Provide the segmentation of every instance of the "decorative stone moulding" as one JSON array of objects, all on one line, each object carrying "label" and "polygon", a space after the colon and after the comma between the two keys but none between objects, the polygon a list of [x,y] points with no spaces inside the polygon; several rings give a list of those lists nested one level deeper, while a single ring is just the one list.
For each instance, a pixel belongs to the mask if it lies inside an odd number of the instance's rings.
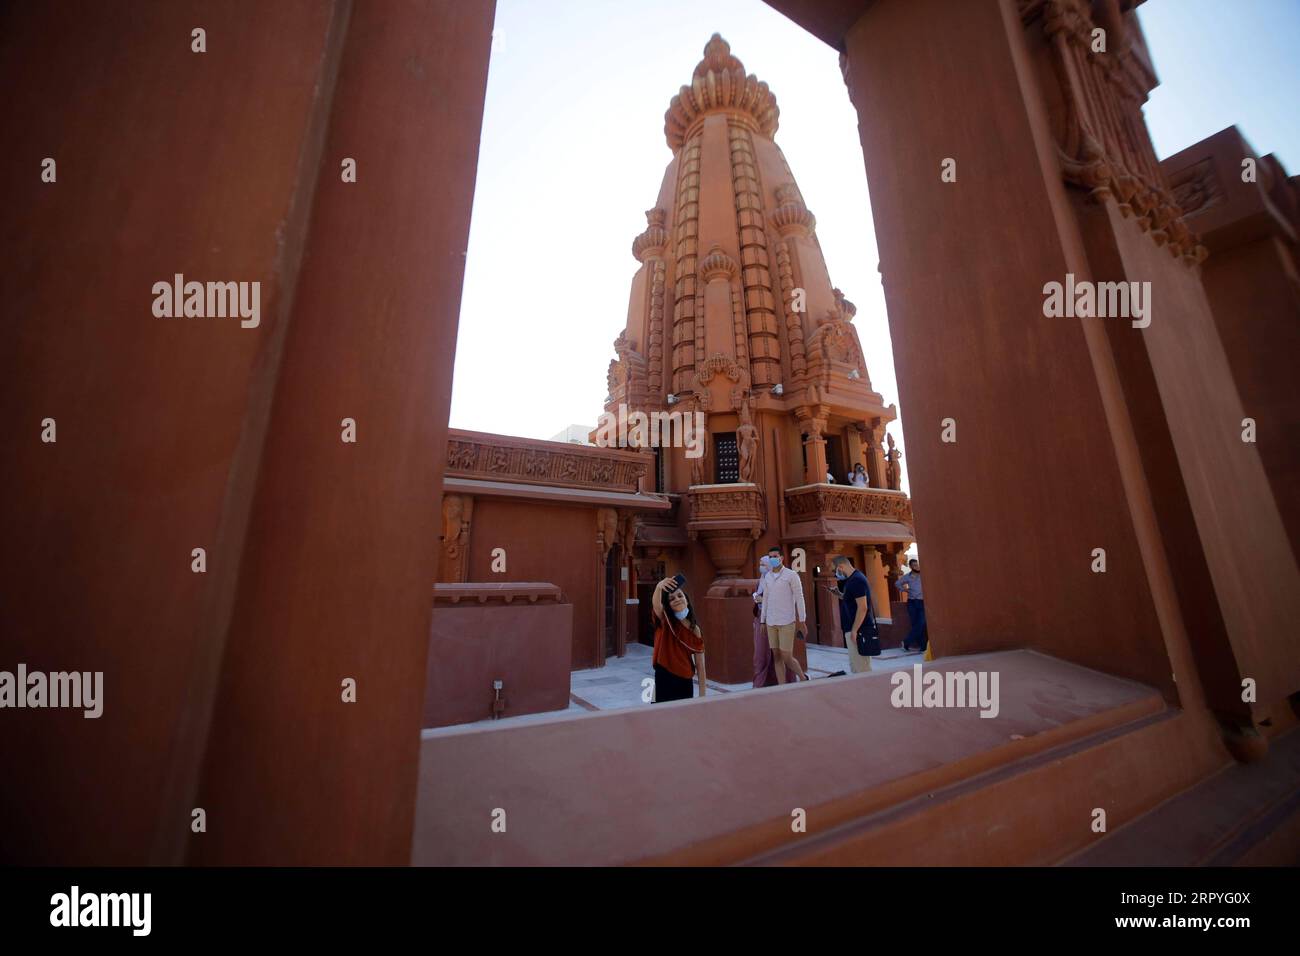
[{"label": "decorative stone moulding", "polygon": [[1107,51],[1092,51],[1092,30],[1099,25],[1087,0],[1019,0],[1019,13],[1027,29],[1040,24],[1047,41],[1050,62],[1063,106],[1053,122],[1063,177],[1069,183],[1087,189],[1095,201],[1114,200],[1122,216],[1135,219],[1138,228],[1150,235],[1155,244],[1191,266],[1204,260],[1208,252],[1184,222],[1182,210],[1167,189],[1140,109],[1157,80],[1114,13],[1106,4],[1096,5],[1107,33]]},{"label": "decorative stone moulding", "polygon": [[704,59],[696,66],[690,86],[681,87],[679,94],[673,98],[665,117],[665,135],[669,146],[675,154],[683,145],[694,122],[709,111],[727,110],[748,117],[758,132],[771,138],[777,130],[779,114],[775,97],[765,83],[746,73],[742,62],[731,54],[729,44],[715,33],[704,49]]},{"label": "decorative stone moulding", "polygon": [[766,529],[764,503],[761,489],[755,484],[692,485],[688,493],[690,516],[687,527],[690,538],[702,540],[717,572],[717,578],[738,577],[745,564],[752,544]]},{"label": "decorative stone moulding", "polygon": [[776,191],[777,207],[771,215],[771,222],[782,236],[798,235],[807,237],[811,235],[815,228],[816,220],[805,204],[796,184],[790,183],[777,187]]},{"label": "decorative stone moulding", "polygon": [[634,239],[632,245],[632,253],[638,261],[643,262],[648,258],[662,254],[668,242],[669,235],[665,225],[666,219],[666,211],[661,208],[657,208],[646,211],[647,229]]},{"label": "decorative stone moulding", "polygon": [[743,368],[733,359],[720,353],[716,353],[701,364],[697,373],[697,381],[702,385],[708,385],[715,376],[720,374],[726,376],[731,382],[736,383],[747,377]]},{"label": "decorative stone moulding", "polygon": [[559,587],[549,583],[507,582],[503,583],[439,583],[434,586],[434,603],[436,607],[466,604],[562,604],[568,602]]},{"label": "decorative stone moulding", "polygon": [[711,247],[709,254],[699,263],[699,271],[706,283],[715,279],[729,279],[737,274],[738,268],[736,262],[724,252],[719,245],[715,244]]},{"label": "decorative stone moulding", "polygon": [[496,481],[589,487],[634,494],[640,479],[648,473],[648,465],[637,452],[611,448],[562,445],[476,433],[452,431],[447,444],[447,472],[449,476]]},{"label": "decorative stone moulding", "polygon": [[831,485],[811,485],[788,490],[785,494],[787,512],[791,521],[810,520],[825,516],[854,519],[895,521],[911,526],[913,522],[912,506],[909,498],[900,492]]}]

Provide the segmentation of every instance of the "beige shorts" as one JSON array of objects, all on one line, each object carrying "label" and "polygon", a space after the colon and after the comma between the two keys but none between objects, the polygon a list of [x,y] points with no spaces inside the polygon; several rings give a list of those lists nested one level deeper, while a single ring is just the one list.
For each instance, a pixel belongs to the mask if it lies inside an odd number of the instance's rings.
[{"label": "beige shorts", "polygon": [[789,652],[793,652],[796,632],[796,622],[784,625],[766,625],[769,645],[770,648]]}]

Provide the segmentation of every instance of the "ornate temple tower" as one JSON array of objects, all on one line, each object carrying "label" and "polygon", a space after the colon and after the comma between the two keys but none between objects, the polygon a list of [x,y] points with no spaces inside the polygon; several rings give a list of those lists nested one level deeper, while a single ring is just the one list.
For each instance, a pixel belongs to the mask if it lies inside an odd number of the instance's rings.
[{"label": "ornate temple tower", "polygon": [[[633,279],[626,327],[616,341],[605,412],[701,414],[707,434],[703,456],[690,457],[682,447],[656,448],[656,467],[644,490],[672,494],[675,504],[671,519],[644,519],[637,533],[635,561],[643,584],[665,570],[685,569],[697,593],[712,581],[711,596],[747,595],[758,555],[773,543],[804,549],[810,616],[816,579],[831,580],[828,556],[849,553],[872,580],[878,617],[891,614],[886,574],[914,538],[909,502],[899,489],[897,455],[886,447],[885,428],[897,415],[873,389],[855,327],[855,308],[832,283],[816,234],[816,223],[775,140],[779,114],[774,94],[732,55],[728,44],[715,33],[687,85],[673,98],[665,117],[665,136],[673,154],[644,230],[631,245],[640,266]],[[822,604],[809,639],[841,644],[830,603]],[[856,464],[864,465],[870,488],[851,488],[846,478]]]}]

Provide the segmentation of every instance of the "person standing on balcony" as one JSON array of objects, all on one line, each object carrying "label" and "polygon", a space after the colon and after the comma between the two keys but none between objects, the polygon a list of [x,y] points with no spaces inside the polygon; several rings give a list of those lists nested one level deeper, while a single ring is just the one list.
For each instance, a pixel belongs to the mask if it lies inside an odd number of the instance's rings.
[{"label": "person standing on balcony", "polygon": [[915,643],[917,652],[925,652],[928,642],[923,595],[923,589],[918,559],[910,559],[909,564],[909,571],[898,579],[896,588],[907,595],[910,626],[909,632],[903,643],[903,650],[908,651],[912,650],[910,645]]},{"label": "person standing on balcony", "polygon": [[700,697],[706,696],[705,644],[685,587],[685,579],[680,575],[659,581],[651,600],[652,612],[657,620],[652,657],[655,685],[654,703],[693,698],[693,678],[698,678]]},{"label": "person standing on balcony", "polygon": [[772,569],[765,581],[760,618],[766,628],[769,646],[774,656],[778,683],[785,684],[787,671],[792,671],[798,680],[809,680],[808,676],[793,654],[796,630],[806,630],[806,617],[803,586],[798,574],[784,565],[782,549],[774,545],[767,555]]},{"label": "person standing on balcony", "polygon": [[855,487],[860,487],[864,488],[869,487],[869,479],[863,464],[859,463],[854,466],[854,470],[848,475],[848,483]]}]

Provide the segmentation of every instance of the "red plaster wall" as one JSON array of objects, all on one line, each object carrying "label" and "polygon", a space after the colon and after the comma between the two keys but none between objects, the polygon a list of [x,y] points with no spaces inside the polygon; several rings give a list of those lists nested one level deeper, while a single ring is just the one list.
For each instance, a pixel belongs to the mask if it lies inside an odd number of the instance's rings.
[{"label": "red plaster wall", "polygon": [[[925,542],[927,618],[937,652],[945,654],[1027,646],[1171,690],[1170,672],[1153,601],[1143,585],[1143,563],[1097,377],[1080,322],[1044,318],[1042,285],[1073,270],[1058,228],[1059,171],[1043,167],[1035,134],[1046,135],[1045,118],[1026,113],[1026,91],[1015,68],[1012,35],[998,3],[919,0],[870,5],[846,38],[877,235],[906,435],[918,539]],[[958,160],[958,182],[940,183],[940,160],[951,155]],[[990,567],[1016,575],[1017,587],[1010,591],[989,580]],[[1108,573],[1090,572],[1091,551],[1101,546],[1108,552]],[[940,421],[956,418],[958,441],[940,442]]]},{"label": "red plaster wall", "polygon": [[[423,726],[429,728],[481,720],[492,716],[493,681],[502,680],[506,717],[568,708],[570,688],[570,639],[573,623],[573,605],[551,598],[531,602],[523,597],[505,604],[500,597],[482,605],[470,597],[459,604],[436,603],[431,621]],[[435,586],[435,592],[447,592],[447,586]]]},{"label": "red plaster wall", "polygon": [[1109,334],[1124,376],[1126,395],[1139,426],[1147,473],[1160,491],[1155,498],[1184,610],[1184,619],[1212,707],[1225,712],[1250,713],[1241,700],[1241,678],[1252,677],[1258,682],[1260,704],[1277,703],[1300,688],[1300,581],[1300,574],[1260,459],[1258,445],[1241,442],[1241,421],[1245,414],[1198,272],[1173,259],[1112,208],[1080,205],[1078,213],[1096,278],[1151,281],[1152,325],[1139,331],[1125,322],[1112,322]]},{"label": "red plaster wall", "polygon": [[[479,496],[475,501],[468,573],[470,581],[548,581],[558,586],[573,608],[570,632],[570,663],[573,670],[598,666],[603,660],[603,617],[598,613],[602,583],[597,545],[596,509],[586,506],[568,506]],[[506,574],[493,573],[491,551],[503,546],[508,554]]]},{"label": "red plaster wall", "polygon": [[[130,4],[6,4],[0,11],[0,83],[8,93],[0,124],[9,228],[0,237],[8,315],[0,327],[0,407],[5,408],[0,494],[3,503],[3,661],[36,668],[104,671],[104,716],[91,721],[72,711],[7,711],[0,725],[6,765],[24,768],[0,789],[0,815],[24,824],[6,831],[3,858],[14,863],[400,863],[408,860],[436,535],[456,325],[494,5],[446,0],[360,4],[296,1],[258,5],[142,1]],[[261,327],[242,330],[234,320],[154,318],[151,285],[180,271],[189,279],[261,281]],[[342,417],[358,419],[359,444],[340,442]],[[58,183],[40,183],[40,159],[57,158]],[[358,159],[359,182],[340,183],[342,157]],[[40,443],[40,420],[57,418],[58,444]],[[208,53],[190,52],[190,29],[206,28]],[[191,808],[207,810],[209,833],[191,833]],[[207,574],[191,573],[193,547],[207,548]],[[341,702],[341,680],[358,680],[357,704]]]},{"label": "red plaster wall", "polygon": [[1289,274],[1295,265],[1276,237],[1265,237],[1232,249],[1212,252],[1202,271],[1205,287],[1242,402],[1243,411],[1257,421],[1258,450],[1273,486],[1274,498],[1288,530],[1294,552],[1300,552],[1300,439],[1300,389],[1295,382],[1295,358],[1300,355],[1300,286],[1296,276]]}]

